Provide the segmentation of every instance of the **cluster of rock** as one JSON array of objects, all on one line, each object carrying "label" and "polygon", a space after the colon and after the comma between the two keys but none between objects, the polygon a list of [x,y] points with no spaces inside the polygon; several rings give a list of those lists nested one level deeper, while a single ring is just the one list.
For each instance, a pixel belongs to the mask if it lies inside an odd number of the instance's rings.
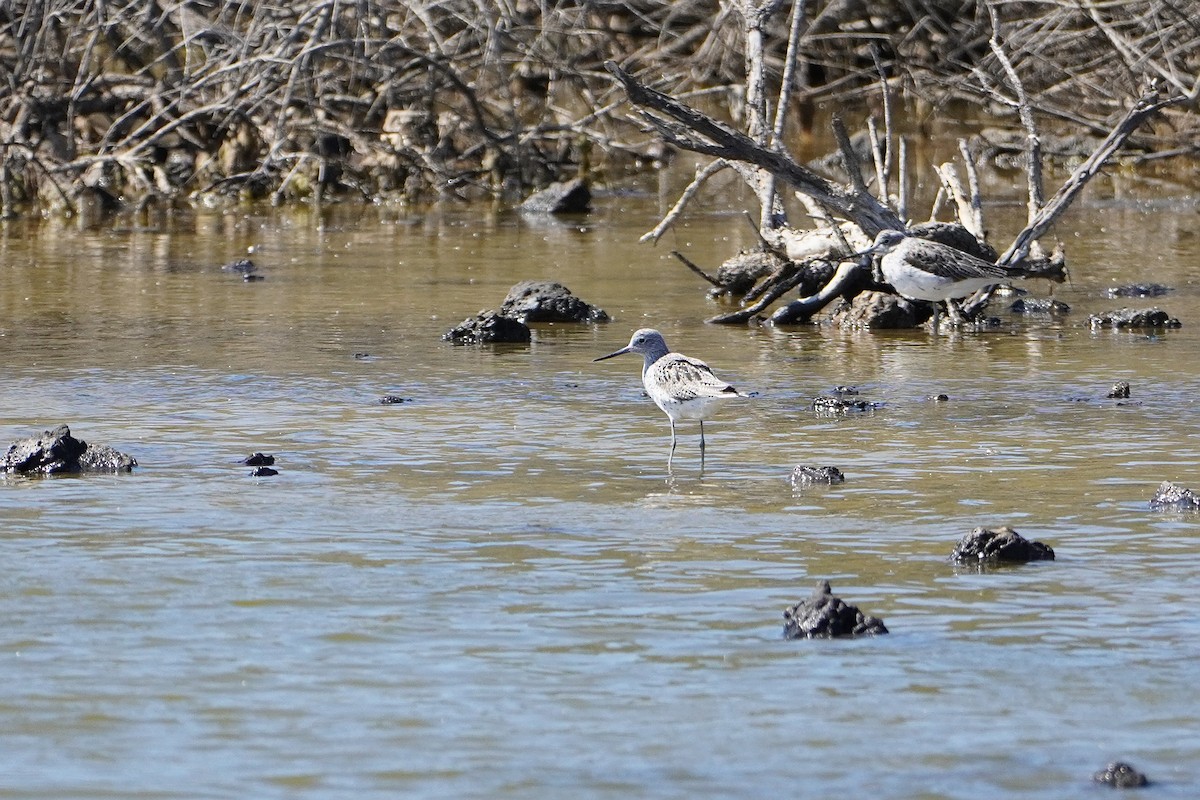
[{"label": "cluster of rock", "polygon": [[815,485],[834,485],[843,483],[845,479],[844,474],[835,466],[823,466],[819,467],[813,466],[798,465],[793,468],[790,478],[790,482],[794,488]]},{"label": "cluster of rock", "polygon": [[138,464],[135,458],[108,446],[89,445],[86,441],[73,437],[68,426],[64,424],[33,436],[18,440],[10,445],[4,458],[3,472],[8,474],[45,475],[80,473],[109,473],[130,472]]},{"label": "cluster of rock", "polygon": [[1129,297],[1158,297],[1171,291],[1170,287],[1155,283],[1136,283],[1122,286],[1112,287],[1105,291],[1105,295],[1110,298]]},{"label": "cluster of rock", "polygon": [[951,561],[957,564],[982,566],[1006,563],[1022,563],[1041,560],[1054,560],[1055,556],[1052,548],[1040,542],[1027,540],[1008,525],[995,529],[977,527],[957,542],[951,554]]},{"label": "cluster of rock", "polygon": [[[891,293],[871,290],[859,292],[851,301],[844,300],[834,309],[831,319],[833,326],[845,329],[876,329],[881,330],[914,328],[922,325],[932,317],[932,305],[925,302],[915,302]],[[1141,309],[1122,308],[1091,315],[1088,320],[1088,326],[1093,329],[1180,328],[1181,321],[1158,308]],[[1039,298],[1024,296],[1015,300],[1009,307],[1010,312],[1023,315],[1060,316],[1071,313],[1069,305],[1053,298]],[[1170,288],[1159,284],[1135,284],[1128,286],[1114,287],[1106,290],[1107,297],[1155,297],[1169,292]],[[999,319],[983,317],[975,321],[975,325],[987,327],[1001,324]]]},{"label": "cluster of rock", "polygon": [[823,579],[810,597],[788,608],[783,612],[785,618],[784,639],[806,639],[877,635],[889,633],[883,621],[878,618],[864,614],[855,606],[847,604],[839,597],[833,595],[830,583]]},{"label": "cluster of rock", "polygon": [[250,473],[250,477],[266,477],[278,475],[278,471],[274,469],[275,459],[274,455],[266,455],[260,452],[256,452],[251,455],[241,460],[241,464],[253,467]]},{"label": "cluster of rock", "polygon": [[814,398],[811,404],[812,410],[822,416],[836,416],[854,413],[864,413],[876,410],[880,404],[860,399],[850,399],[846,397],[822,395]]},{"label": "cluster of rock", "polygon": [[1170,481],[1162,481],[1150,502],[1151,508],[1155,510],[1200,511],[1200,494],[1192,490],[1177,485]]},{"label": "cluster of rock", "polygon": [[1055,315],[1064,315],[1070,313],[1070,306],[1063,302],[1050,298],[1021,297],[1014,301],[1008,309],[1014,313],[1033,316]]},{"label": "cluster of rock", "polygon": [[527,323],[600,323],[610,321],[605,311],[578,298],[564,285],[551,281],[524,281],[511,287],[499,310],[484,310],[444,334],[443,339],[458,344],[522,343],[531,341],[531,331]]},{"label": "cluster of rock", "polygon": [[[844,636],[878,635],[889,632],[881,619],[868,615],[834,595],[828,581],[822,580],[809,598],[784,610],[785,623],[783,635],[785,639],[811,638],[830,638]],[[1027,540],[1010,527],[1005,526],[994,530],[980,527],[974,529],[957,543],[950,557],[951,562],[962,565],[986,566],[1054,559],[1054,550],[1041,542]],[[793,475],[793,485],[798,484],[796,474],[805,474],[815,468],[797,467]],[[830,468],[840,477],[841,473],[834,468]]]},{"label": "cluster of rock", "polygon": [[1093,778],[1095,782],[1122,789],[1131,788],[1139,788],[1148,786],[1150,782],[1146,775],[1127,763],[1123,762],[1112,762],[1102,770],[1094,774]]},{"label": "cluster of rock", "polygon": [[1088,324],[1091,329],[1109,328],[1120,329],[1160,328],[1181,328],[1181,322],[1176,318],[1171,317],[1168,313],[1158,308],[1142,309],[1121,308],[1114,310],[1091,315],[1088,320]]}]

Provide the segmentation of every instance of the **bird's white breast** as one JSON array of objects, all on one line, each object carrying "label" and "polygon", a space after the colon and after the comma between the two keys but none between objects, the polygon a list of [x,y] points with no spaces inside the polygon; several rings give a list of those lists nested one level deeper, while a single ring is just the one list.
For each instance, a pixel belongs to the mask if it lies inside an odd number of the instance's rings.
[{"label": "bird's white breast", "polygon": [[931,271],[915,266],[907,260],[902,252],[891,252],[882,258],[880,264],[884,278],[902,295],[909,298],[932,301],[941,301],[950,298],[966,297],[979,289],[997,283],[997,278],[989,276],[959,280],[936,273],[936,265],[930,265]]}]

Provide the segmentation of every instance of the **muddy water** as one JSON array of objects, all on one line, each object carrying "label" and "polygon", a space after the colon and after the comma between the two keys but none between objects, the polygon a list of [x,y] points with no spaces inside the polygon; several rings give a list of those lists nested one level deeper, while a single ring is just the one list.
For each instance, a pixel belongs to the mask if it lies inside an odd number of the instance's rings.
[{"label": "muddy water", "polygon": [[[707,209],[655,248],[635,243],[672,196],[636,193],[600,199],[595,215],[564,224],[471,210],[412,215],[390,210],[193,217],[173,233],[9,226],[0,239],[0,441],[66,421],[76,435],[133,453],[142,465],[133,476],[1,481],[0,797],[689,797],[1058,798],[1091,796],[1090,775],[1115,757],[1130,760],[1159,783],[1156,797],[1195,797],[1200,783],[1199,516],[1150,512],[1147,502],[1163,478],[1200,489],[1200,246],[1194,205],[1112,203],[1101,192],[1063,222],[1075,279],[1055,295],[1073,308],[1063,319],[1001,317],[998,329],[951,335],[725,328],[699,322],[720,309],[668,253],[672,247],[710,266],[751,235],[738,207]],[[591,363],[647,324],[758,398],[731,404],[711,425],[702,469],[694,429],[685,428],[670,476],[666,418],[641,395],[634,357]],[[554,277],[616,317],[608,327],[539,327],[528,347],[454,348],[438,337],[468,314],[497,304],[517,279]],[[826,577],[846,600],[884,618],[892,634],[865,642],[783,642],[781,611]],[[979,525],[1007,524],[1056,548],[1058,561],[979,575],[945,561],[957,538]],[[1087,313],[1118,306],[1102,289],[1134,280],[1167,282],[1175,291],[1155,302],[1185,322],[1181,331],[1090,332]],[[846,417],[815,416],[811,399],[849,383],[878,409]],[[794,491],[787,479],[794,464],[838,465],[846,484]],[[253,248],[265,280],[249,284],[216,268]],[[255,450],[275,454],[279,476],[254,480],[237,461]],[[1131,382],[1130,402],[1104,399],[1115,380]],[[1006,209],[994,210],[993,230],[1016,230]],[[411,401],[380,406],[385,393]]]}]

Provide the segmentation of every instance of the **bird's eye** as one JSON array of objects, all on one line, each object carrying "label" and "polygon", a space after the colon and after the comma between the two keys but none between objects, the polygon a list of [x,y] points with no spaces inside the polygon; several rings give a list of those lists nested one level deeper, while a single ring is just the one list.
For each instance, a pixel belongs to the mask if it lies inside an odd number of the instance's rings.
[{"label": "bird's eye", "polygon": [[638,339],[636,340],[638,344],[641,344],[645,342],[645,337],[638,337]]}]

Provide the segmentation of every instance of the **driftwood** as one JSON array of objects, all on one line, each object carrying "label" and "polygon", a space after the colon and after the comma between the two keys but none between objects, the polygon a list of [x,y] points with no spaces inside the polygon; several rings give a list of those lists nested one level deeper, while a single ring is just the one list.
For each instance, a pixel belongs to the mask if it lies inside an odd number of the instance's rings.
[{"label": "driftwood", "polygon": [[[643,240],[656,240],[675,221],[709,175],[727,166],[734,168],[755,191],[760,203],[760,237],[785,244],[792,237],[774,194],[775,181],[791,185],[819,225],[838,235],[823,252],[805,252],[803,258],[837,261],[853,254],[835,218],[851,221],[868,239],[884,228],[907,229],[899,209],[907,209],[905,144],[892,133],[890,82],[881,79],[884,114],[884,131],[870,118],[866,126],[875,193],[869,188],[856,147],[840,119],[832,122],[847,183],[838,183],[793,160],[784,150],[781,117],[768,129],[762,80],[762,35],[767,17],[780,4],[745,0],[735,4],[743,17],[747,47],[747,133],[741,131],[647,85],[615,63],[607,62],[604,67],[617,79],[641,119],[668,144],[718,159],[702,169],[666,217]],[[976,70],[988,90],[1015,109],[1025,130],[1029,211],[1027,224],[997,262],[1060,280],[1065,271],[1062,253],[1046,257],[1037,244],[1101,167],[1149,119],[1163,109],[1196,98],[1200,80],[1189,89],[1163,98],[1154,86],[1145,89],[1096,149],[1047,203],[1043,203],[1042,152],[1030,94],[1001,41],[1001,25],[994,7],[988,7],[992,30],[986,43],[999,69],[996,79]],[[944,196],[952,201],[959,223],[980,243],[985,233],[980,185],[968,142],[960,139],[959,150],[968,183],[962,184],[953,163],[936,167],[943,184],[934,212]],[[782,324],[808,319],[835,297],[873,286],[862,263],[843,262],[822,288],[770,315],[771,322]],[[803,263],[792,269],[778,269],[749,293],[744,308],[712,318],[709,322],[742,323],[759,317],[775,301],[800,284]],[[801,4],[794,4],[784,72],[789,72],[804,25],[795,18]],[[963,306],[966,315],[975,315],[987,303],[988,293],[983,291]],[[896,195],[890,195],[893,153],[900,154]],[[885,72],[877,51],[871,51],[881,77]],[[1012,100],[994,87],[1007,82]]]},{"label": "driftwood", "polygon": [[732,162],[747,163],[767,171],[841,216],[852,219],[871,235],[881,230],[904,226],[896,214],[871,194],[842,186],[826,179],[798,163],[783,152],[768,150],[732,127],[645,85],[612,61],[604,65],[624,88],[630,100],[642,113],[642,118],[657,130],[666,142],[672,145]]}]

